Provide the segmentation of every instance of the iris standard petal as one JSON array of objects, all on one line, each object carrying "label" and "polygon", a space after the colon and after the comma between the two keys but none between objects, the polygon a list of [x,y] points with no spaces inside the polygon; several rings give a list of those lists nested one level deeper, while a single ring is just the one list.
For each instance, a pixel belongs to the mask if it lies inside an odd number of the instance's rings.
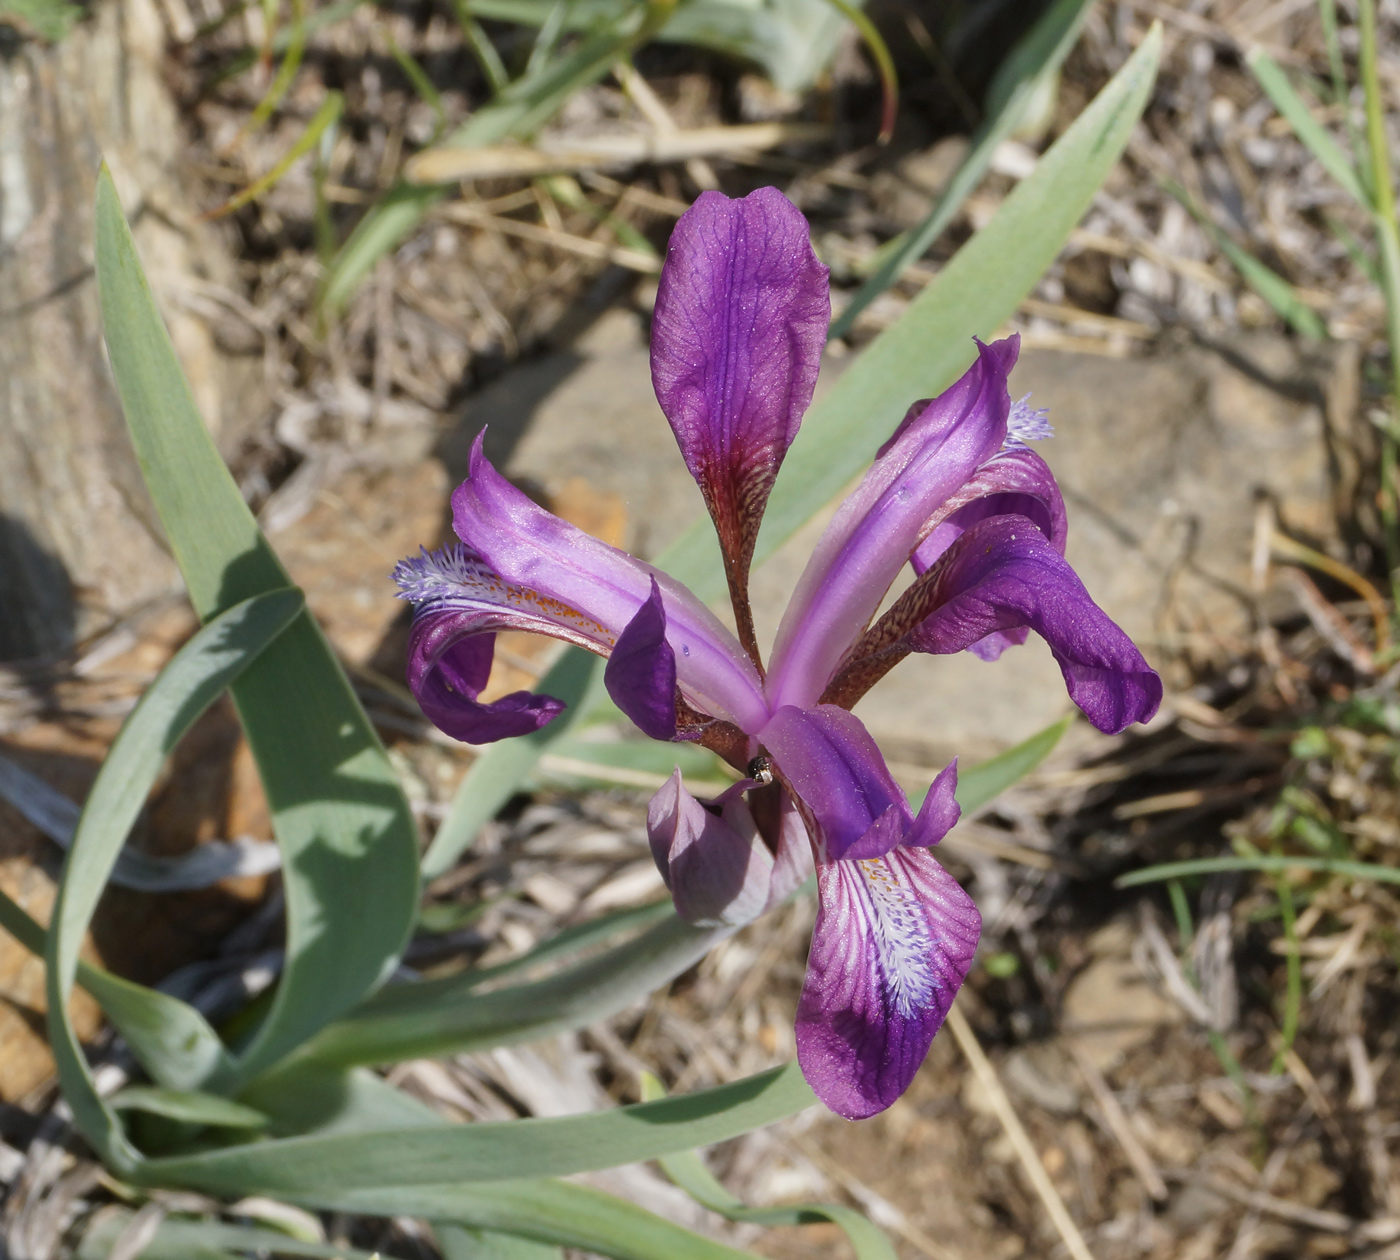
[{"label": "iris standard petal", "polygon": [[1150,720],[1162,699],[1162,682],[1126,634],[1093,602],[1077,575],[1044,536],[1020,516],[989,519],[965,533],[921,583],[934,579],[938,589],[937,605],[905,638],[911,650],[935,653],[959,652],[995,632],[1028,625],[1046,640],[1062,670],[1070,696],[1099,730],[1116,734],[1132,723]]},{"label": "iris standard petal", "polygon": [[699,926],[738,926],[755,920],[769,905],[775,864],[774,856],[761,839],[739,790],[708,807],[684,789],[679,768],[649,802],[647,818],[648,836],[653,856],[672,897],[679,917]]},{"label": "iris standard petal", "polygon": [[898,848],[881,858],[818,864],[820,903],[796,1022],[797,1059],[807,1080],[824,1104],[848,1119],[866,1118],[890,1106],[910,1084],[972,963],[980,931],[980,916],[970,897],[925,848]]},{"label": "iris standard petal", "polygon": [[734,201],[717,192],[704,192],[679,220],[671,236],[652,317],[651,364],[655,392],[714,521],[731,578],[743,590],[762,513],[780,465],[812,397],[830,316],[828,273],[811,248],[807,221],[777,188],[765,187]]},{"label": "iris standard petal", "polygon": [[664,606],[658,585],[653,578],[650,595],[621,633],[605,668],[604,684],[613,700],[644,734],[659,740],[673,740],[677,733],[676,700],[677,669],[674,653],[666,639],[666,622]]},{"label": "iris standard petal", "polygon": [[651,595],[654,582],[665,606],[666,640],[674,653],[680,690],[697,709],[750,731],[758,729],[768,715],[757,670],[731,633],[685,586],[624,552],[605,544],[541,508],[499,474],[483,455],[481,436],[472,447],[468,477],[452,497],[454,529],[466,545],[477,552],[514,589],[530,592],[540,606],[554,609],[564,626],[580,619],[606,632],[608,650]]},{"label": "iris standard petal", "polygon": [[781,621],[765,688],[774,709],[787,704],[810,708],[822,693],[841,660],[869,622],[896,576],[927,532],[929,518],[1003,445],[1010,402],[1006,378],[1015,361],[1019,340],[1015,337],[987,346],[978,343],[978,359],[960,380],[916,414],[912,410],[855,491],[844,501],[816,547]]}]

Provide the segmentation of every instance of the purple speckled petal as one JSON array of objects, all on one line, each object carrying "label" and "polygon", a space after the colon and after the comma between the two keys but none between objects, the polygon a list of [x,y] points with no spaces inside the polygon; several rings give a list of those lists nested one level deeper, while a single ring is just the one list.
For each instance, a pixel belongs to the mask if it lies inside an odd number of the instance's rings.
[{"label": "purple speckled petal", "polygon": [[731,633],[687,588],[658,570],[594,538],[538,506],[501,476],[483,455],[479,436],[471,452],[468,479],[452,494],[454,528],[467,547],[478,553],[513,590],[527,592],[536,605],[577,633],[605,644],[608,651],[656,586],[665,608],[666,638],[674,654],[679,686],[686,699],[697,709],[751,731],[762,725],[768,715],[757,670]]},{"label": "purple speckled petal", "polygon": [[781,621],[765,689],[773,709],[786,705],[808,708],[818,700],[844,655],[865,628],[898,573],[927,533],[927,521],[1004,443],[1010,399],[1006,380],[1017,355],[1019,339],[1014,337],[989,346],[978,343],[978,359],[958,382],[918,412],[912,409],[855,491],[844,501],[816,547]]},{"label": "purple speckled petal", "polygon": [[654,308],[650,358],[655,392],[715,523],[730,576],[743,590],[763,510],[784,455],[811,400],[830,316],[828,272],[812,251],[806,219],[779,190],[766,186],[736,201],[716,192],[704,192],[678,222],[671,237]]},{"label": "purple speckled petal", "polygon": [[649,802],[647,818],[648,836],[653,856],[671,894],[679,917],[699,926],[737,926],[753,921],[767,908],[774,880],[775,858],[760,838],[741,791],[731,791],[707,808],[684,788],[679,768]]},{"label": "purple speckled petal", "polygon": [[972,900],[926,848],[898,848],[878,859],[818,863],[820,902],[797,1019],[796,1036],[799,1063],[809,1084],[828,1108],[849,1119],[862,1119],[888,1108],[906,1089],[922,1062],[972,962],[980,932],[980,916]]},{"label": "purple speckled petal", "polygon": [[604,676],[605,685],[613,700],[644,734],[659,740],[673,740],[677,734],[676,701],[677,672],[675,654],[666,639],[666,616],[659,587],[653,578],[650,595],[621,633],[606,666]]},{"label": "purple speckled petal", "polygon": [[445,734],[467,743],[480,744],[531,733],[551,721],[566,705],[549,696],[520,691],[488,704],[477,699],[490,674],[495,634],[464,629],[462,615],[440,610],[415,619],[410,635],[408,683],[424,714]]},{"label": "purple speckled petal", "polygon": [[920,582],[937,584],[936,606],[907,636],[908,647],[919,652],[946,653],[962,650],[993,633],[1020,626],[1030,626],[1047,641],[1061,668],[1071,697],[1098,729],[1113,734],[1154,716],[1162,697],[1162,682],[1127,636],[1091,599],[1080,580],[1057,550],[1022,516],[989,519],[969,529]]}]

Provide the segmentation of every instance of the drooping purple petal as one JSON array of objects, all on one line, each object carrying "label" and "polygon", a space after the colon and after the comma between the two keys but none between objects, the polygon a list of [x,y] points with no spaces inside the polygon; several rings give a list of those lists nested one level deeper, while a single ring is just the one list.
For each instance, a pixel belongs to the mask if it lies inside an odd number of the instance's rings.
[{"label": "drooping purple petal", "polygon": [[818,864],[820,902],[797,1019],[796,1036],[799,1065],[819,1098],[835,1112],[850,1119],[866,1118],[890,1106],[910,1084],[971,965],[980,932],[980,916],[970,897],[938,863],[929,849],[900,847],[879,858]]},{"label": "drooping purple petal", "polygon": [[827,270],[814,255],[805,218],[779,190],[767,186],[734,201],[717,192],[704,192],[679,220],[671,236],[654,309],[650,359],[656,395],[714,520],[731,578],[744,587],[762,513],[780,465],[812,397],[830,316]]},{"label": "drooping purple petal", "polygon": [[1162,699],[1162,682],[1126,634],[1092,601],[1080,580],[1057,550],[1021,516],[988,519],[969,530],[919,582],[937,585],[936,605],[905,637],[910,650],[944,654],[961,650],[996,632],[1028,625],[1047,641],[1062,671],[1070,696],[1097,728],[1112,734],[1153,717]]},{"label": "drooping purple petal", "polygon": [[457,543],[438,551],[403,560],[393,572],[402,597],[413,604],[415,616],[409,643],[408,682],[426,715],[445,733],[470,743],[483,743],[531,732],[548,722],[565,706],[562,701],[521,691],[485,706],[476,699],[489,678],[495,630],[515,629],[547,634],[599,653],[609,651],[613,641],[605,629],[532,591],[508,584],[479,557]]},{"label": "drooping purple petal", "polygon": [[674,652],[667,641],[665,610],[658,585],[653,578],[650,595],[621,633],[605,668],[604,683],[613,700],[644,734],[659,740],[673,740],[677,734],[676,700],[677,669]]},{"label": "drooping purple petal", "polygon": [[472,447],[468,478],[452,497],[455,532],[514,590],[529,592],[538,607],[555,612],[561,626],[606,642],[608,651],[656,586],[664,603],[667,642],[673,650],[681,693],[697,710],[755,731],[768,714],[756,668],[730,632],[688,589],[662,572],[594,538],[538,506],[499,474],[483,455],[481,436]]},{"label": "drooping purple petal", "polygon": [[647,818],[648,836],[653,856],[671,894],[679,917],[698,926],[741,925],[755,920],[769,904],[775,865],[774,856],[762,841],[740,792],[732,790],[709,808],[684,789],[679,768],[649,802]]},{"label": "drooping purple petal", "polygon": [[917,834],[914,844],[931,845],[942,837],[933,830],[946,819],[948,827],[958,817],[952,797],[957,770],[945,770],[916,822],[902,789],[891,776],[877,745],[861,722],[846,710],[826,704],[806,711],[789,706],[779,710],[759,735],[813,827],[819,861],[878,858]]},{"label": "drooping purple petal", "polygon": [[960,380],[916,414],[912,409],[856,490],[844,501],[816,547],[781,621],[765,689],[774,709],[786,704],[810,708],[822,693],[840,661],[868,623],[897,575],[925,534],[928,520],[1003,444],[1010,401],[1006,378],[1015,361],[1020,340],[1014,337],[989,346],[978,343],[978,359]]}]

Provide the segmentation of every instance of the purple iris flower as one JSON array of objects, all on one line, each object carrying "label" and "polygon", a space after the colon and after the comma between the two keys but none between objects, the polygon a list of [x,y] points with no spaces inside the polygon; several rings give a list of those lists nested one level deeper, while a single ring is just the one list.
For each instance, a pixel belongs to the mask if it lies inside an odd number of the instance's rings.
[{"label": "purple iris flower", "polygon": [[[401,562],[394,576],[414,608],[408,680],[424,711],[445,733],[476,744],[535,731],[559,714],[563,702],[523,691],[483,704],[497,629],[535,630],[608,657],[604,680],[616,704],[650,737],[700,742],[746,776],[716,801],[697,801],[675,775],[650,803],[647,825],[654,854],[681,916],[700,925],[741,925],[788,896],[816,866],[821,900],[796,1022],[799,1063],[818,1096],[836,1112],[855,1119],[886,1109],[908,1086],[970,967],[981,927],[976,905],[933,856],[933,848],[958,818],[955,762],[939,775],[916,814],[852,706],[906,654],[972,651],[990,661],[1034,630],[1049,643],[1074,701],[1100,730],[1115,733],[1156,713],[1163,686],[1124,632],[1096,606],[1066,561],[1064,503],[1048,466],[1024,442],[1049,435],[1043,414],[1011,401],[1007,379],[1019,353],[1017,337],[977,347],[977,361],[941,397],[915,403],[823,534],[791,598],[766,670],[755,637],[748,595],[749,569],[762,515],[781,463],[812,397],[830,314],[827,272],[814,255],[803,215],[773,187],[737,200],[705,192],[675,227],[656,300],[651,355],[654,389],[717,528],[738,630],[733,634],[694,594],[664,573],[552,516],[505,480],[474,445],[468,477],[452,498],[457,545]],[[881,603],[907,563],[915,577],[882,614]]]}]

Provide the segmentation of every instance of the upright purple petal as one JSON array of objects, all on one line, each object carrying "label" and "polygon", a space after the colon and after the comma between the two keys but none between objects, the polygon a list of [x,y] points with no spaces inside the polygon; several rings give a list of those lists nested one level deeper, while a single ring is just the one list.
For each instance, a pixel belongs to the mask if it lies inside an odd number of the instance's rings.
[{"label": "upright purple petal", "polygon": [[805,218],[776,188],[764,187],[737,201],[706,191],[679,220],[671,236],[654,310],[651,355],[653,385],[688,467],[700,487],[716,527],[732,584],[742,595],[763,510],[780,465],[812,397],[830,316],[827,270],[814,256]]},{"label": "upright purple petal", "polygon": [[756,667],[724,625],[683,585],[656,569],[596,539],[541,508],[499,474],[484,456],[480,436],[472,449],[468,478],[452,495],[454,527],[459,537],[514,591],[527,592],[537,607],[555,612],[561,624],[606,642],[608,651],[656,587],[664,604],[666,641],[673,651],[681,693],[699,711],[731,722],[745,730],[756,730],[768,715]]},{"label": "upright purple petal", "polygon": [[910,1084],[971,965],[980,932],[980,916],[970,897],[925,848],[900,848],[879,858],[818,864],[820,904],[797,1016],[796,1036],[799,1065],[819,1098],[832,1110],[850,1119],[863,1119],[889,1107]]},{"label": "upright purple petal", "polygon": [[1046,537],[1023,516],[1004,516],[981,522],[962,535],[935,565],[904,594],[859,645],[830,692],[843,703],[854,703],[873,680],[909,650],[941,654],[964,650],[994,634],[1029,627],[1045,639],[1060,666],[1071,697],[1099,730],[1116,734],[1132,723],[1147,721],[1156,713],[1163,691],[1161,681],[1126,634],[1093,602],[1077,575]]},{"label": "upright purple petal", "polygon": [[920,411],[909,413],[855,491],[845,500],[818,543],[781,621],[765,690],[772,706],[811,707],[823,692],[841,660],[869,622],[896,576],[926,535],[929,518],[1003,445],[1010,402],[1006,378],[1015,361],[1019,340],[1013,337],[989,347],[978,343],[978,359],[960,380]]},{"label": "upright purple petal", "polygon": [[671,894],[679,917],[699,926],[740,925],[753,921],[769,906],[776,859],[761,839],[739,790],[707,807],[684,788],[679,768],[649,802],[647,818],[648,836],[653,856]]},{"label": "upright purple petal", "polygon": [[604,676],[605,685],[613,700],[644,734],[659,740],[673,740],[677,734],[676,700],[677,672],[675,654],[666,639],[666,616],[658,584],[653,578],[651,593],[619,637],[606,666]]},{"label": "upright purple petal", "polygon": [[957,775],[957,758],[953,759],[936,777],[928,791],[912,826],[906,834],[902,842],[906,846],[927,848],[938,843],[959,820],[961,811],[956,799]]}]

